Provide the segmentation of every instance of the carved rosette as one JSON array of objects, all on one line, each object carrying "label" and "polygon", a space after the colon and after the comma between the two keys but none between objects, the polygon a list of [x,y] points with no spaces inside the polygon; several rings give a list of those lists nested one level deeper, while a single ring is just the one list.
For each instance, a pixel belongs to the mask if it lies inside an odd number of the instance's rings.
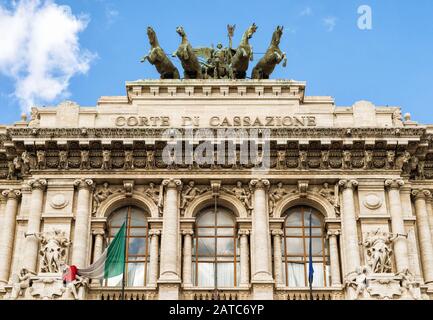
[{"label": "carved rosette", "polygon": [[94,183],[92,179],[78,179],[74,181],[74,186],[78,188],[79,190],[82,189],[89,189],[89,190],[93,188],[94,187]]},{"label": "carved rosette", "polygon": [[352,189],[352,190],[356,189],[359,184],[357,180],[352,179],[350,180],[340,180],[338,184],[344,189]]},{"label": "carved rosette", "polygon": [[401,188],[405,184],[403,180],[401,179],[389,179],[385,181],[385,187],[389,188],[390,189],[397,189],[397,190]]}]

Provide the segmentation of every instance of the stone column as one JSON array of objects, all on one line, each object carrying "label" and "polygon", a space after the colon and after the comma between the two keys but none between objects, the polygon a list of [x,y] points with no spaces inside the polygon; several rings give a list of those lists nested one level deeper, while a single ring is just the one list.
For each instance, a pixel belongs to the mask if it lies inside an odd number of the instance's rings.
[{"label": "stone column", "polygon": [[90,214],[91,216],[90,207],[91,191],[93,187],[93,181],[90,179],[77,179],[74,183],[78,190],[77,202],[77,206],[75,218],[74,239],[72,247],[72,264],[77,266],[79,269],[86,266],[89,232]]},{"label": "stone column", "polygon": [[409,269],[409,265],[408,246],[406,237],[402,236],[406,234],[405,230],[403,217],[402,212],[400,193],[400,187],[404,186],[404,181],[401,179],[395,179],[391,180],[386,180],[385,185],[388,189],[389,200],[391,219],[392,233],[398,235],[402,235],[396,238],[393,244],[394,253],[395,257],[397,272],[403,272],[407,269]]},{"label": "stone column", "polygon": [[3,219],[3,223],[0,227],[0,289],[3,289],[6,284],[8,283],[12,257],[14,240],[16,222],[16,218],[18,206],[19,199],[21,195],[21,191],[17,190],[4,190],[2,194],[6,199],[6,205]]},{"label": "stone column", "polygon": [[252,245],[254,253],[253,258],[254,267],[251,281],[253,285],[253,296],[255,300],[269,300],[273,299],[273,288],[274,284],[272,274],[270,257],[271,259],[271,246],[269,224],[269,215],[267,205],[267,196],[266,194],[270,184],[269,180],[263,179],[259,179],[255,180],[251,180],[250,185],[254,190],[254,204],[252,216]]},{"label": "stone column", "polygon": [[431,195],[430,191],[426,190],[415,190],[411,192],[415,198],[416,222],[418,233],[418,237],[420,248],[421,258],[424,280],[425,284],[431,284],[433,281],[433,245],[431,241],[431,237],[430,230],[428,223],[428,214],[426,204],[426,197]]},{"label": "stone column", "polygon": [[23,258],[24,260],[23,266],[32,271],[37,272],[36,268],[38,259],[39,240],[35,238],[32,234],[36,234],[40,232],[41,219],[43,207],[44,192],[47,182],[45,179],[38,179],[34,180],[30,180],[28,183],[32,191],[31,198],[31,204],[29,210],[29,216],[27,228],[27,235]]},{"label": "stone column", "polygon": [[162,185],[165,187],[163,217],[163,227],[161,239],[160,277],[158,281],[160,284],[159,295],[159,299],[164,300],[177,300],[179,297],[179,286],[181,281],[179,276],[177,263],[179,255],[179,246],[180,242],[179,227],[179,210],[178,206],[179,202],[178,196],[179,190],[182,185],[181,180],[170,179],[162,181]]},{"label": "stone column", "polygon": [[342,194],[342,198],[343,209],[341,213],[342,225],[342,231],[344,242],[346,275],[356,272],[356,268],[360,266],[360,260],[359,243],[355,208],[354,197],[354,191],[358,184],[357,180],[339,180],[339,186],[343,189]]},{"label": "stone column", "polygon": [[[104,246],[104,241],[105,231],[103,227],[97,227],[99,228],[95,228],[91,231],[94,236],[94,240],[93,259],[93,263],[99,259],[103,252]],[[92,279],[91,282],[94,285],[100,285],[100,280],[96,279]]]},{"label": "stone column", "polygon": [[157,285],[158,271],[159,249],[159,237],[161,233],[161,231],[156,229],[153,229],[149,231],[150,241],[150,252],[149,271],[149,275],[148,286],[152,287],[156,287]]},{"label": "stone column", "polygon": [[340,261],[339,258],[338,240],[337,238],[340,234],[340,230],[328,230],[327,234],[329,241],[330,268],[331,278],[331,286],[334,287],[341,287]]},{"label": "stone column", "polygon": [[430,233],[432,237],[432,244],[433,242],[433,197],[431,194],[426,198],[427,204],[428,219],[429,221]]},{"label": "stone column", "polygon": [[281,238],[283,235],[283,231],[281,230],[272,230],[273,240],[273,245],[274,267],[274,273],[275,281],[277,286],[282,286],[284,285],[282,269],[282,255]]},{"label": "stone column", "polygon": [[193,230],[182,230],[183,240],[183,286],[186,287],[192,287],[192,242]]},{"label": "stone column", "polygon": [[243,287],[249,287],[249,243],[248,239],[250,232],[249,230],[245,229],[241,229],[240,231],[239,229],[240,243],[240,286]]}]

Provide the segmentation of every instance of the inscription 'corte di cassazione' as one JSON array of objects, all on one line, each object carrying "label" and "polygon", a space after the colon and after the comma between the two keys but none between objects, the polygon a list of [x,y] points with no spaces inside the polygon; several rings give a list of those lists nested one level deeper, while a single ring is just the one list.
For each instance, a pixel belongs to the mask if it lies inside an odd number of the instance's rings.
[{"label": "inscription 'corte di cassazione'", "polygon": [[[296,116],[265,116],[261,117],[247,116],[239,116],[229,117],[213,116],[208,119],[207,124],[210,127],[313,127],[317,126],[316,117],[314,116],[306,116],[298,115]],[[115,119],[115,125],[118,127],[170,127],[174,126],[189,127],[200,127],[201,123],[200,117],[182,116],[179,123],[173,123],[171,118],[167,116],[146,117],[142,116],[120,116]]]}]

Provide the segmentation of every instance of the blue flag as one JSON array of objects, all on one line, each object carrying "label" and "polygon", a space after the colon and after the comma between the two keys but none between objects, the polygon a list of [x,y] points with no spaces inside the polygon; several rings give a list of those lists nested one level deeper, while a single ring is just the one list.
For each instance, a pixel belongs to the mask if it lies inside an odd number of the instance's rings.
[{"label": "blue flag", "polygon": [[310,212],[309,219],[309,276],[308,278],[310,286],[311,288],[313,281],[314,277],[313,258],[312,238],[312,212]]}]

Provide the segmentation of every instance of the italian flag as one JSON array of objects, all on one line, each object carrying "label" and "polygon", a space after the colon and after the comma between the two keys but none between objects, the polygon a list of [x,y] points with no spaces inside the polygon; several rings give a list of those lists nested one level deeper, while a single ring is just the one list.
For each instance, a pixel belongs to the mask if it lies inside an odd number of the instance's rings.
[{"label": "italian flag", "polygon": [[91,279],[106,279],[118,276],[124,273],[125,259],[126,235],[126,221],[121,227],[117,233],[113,240],[108,247],[103,253],[99,259],[89,266],[89,267],[77,270],[77,274],[83,277]]}]

